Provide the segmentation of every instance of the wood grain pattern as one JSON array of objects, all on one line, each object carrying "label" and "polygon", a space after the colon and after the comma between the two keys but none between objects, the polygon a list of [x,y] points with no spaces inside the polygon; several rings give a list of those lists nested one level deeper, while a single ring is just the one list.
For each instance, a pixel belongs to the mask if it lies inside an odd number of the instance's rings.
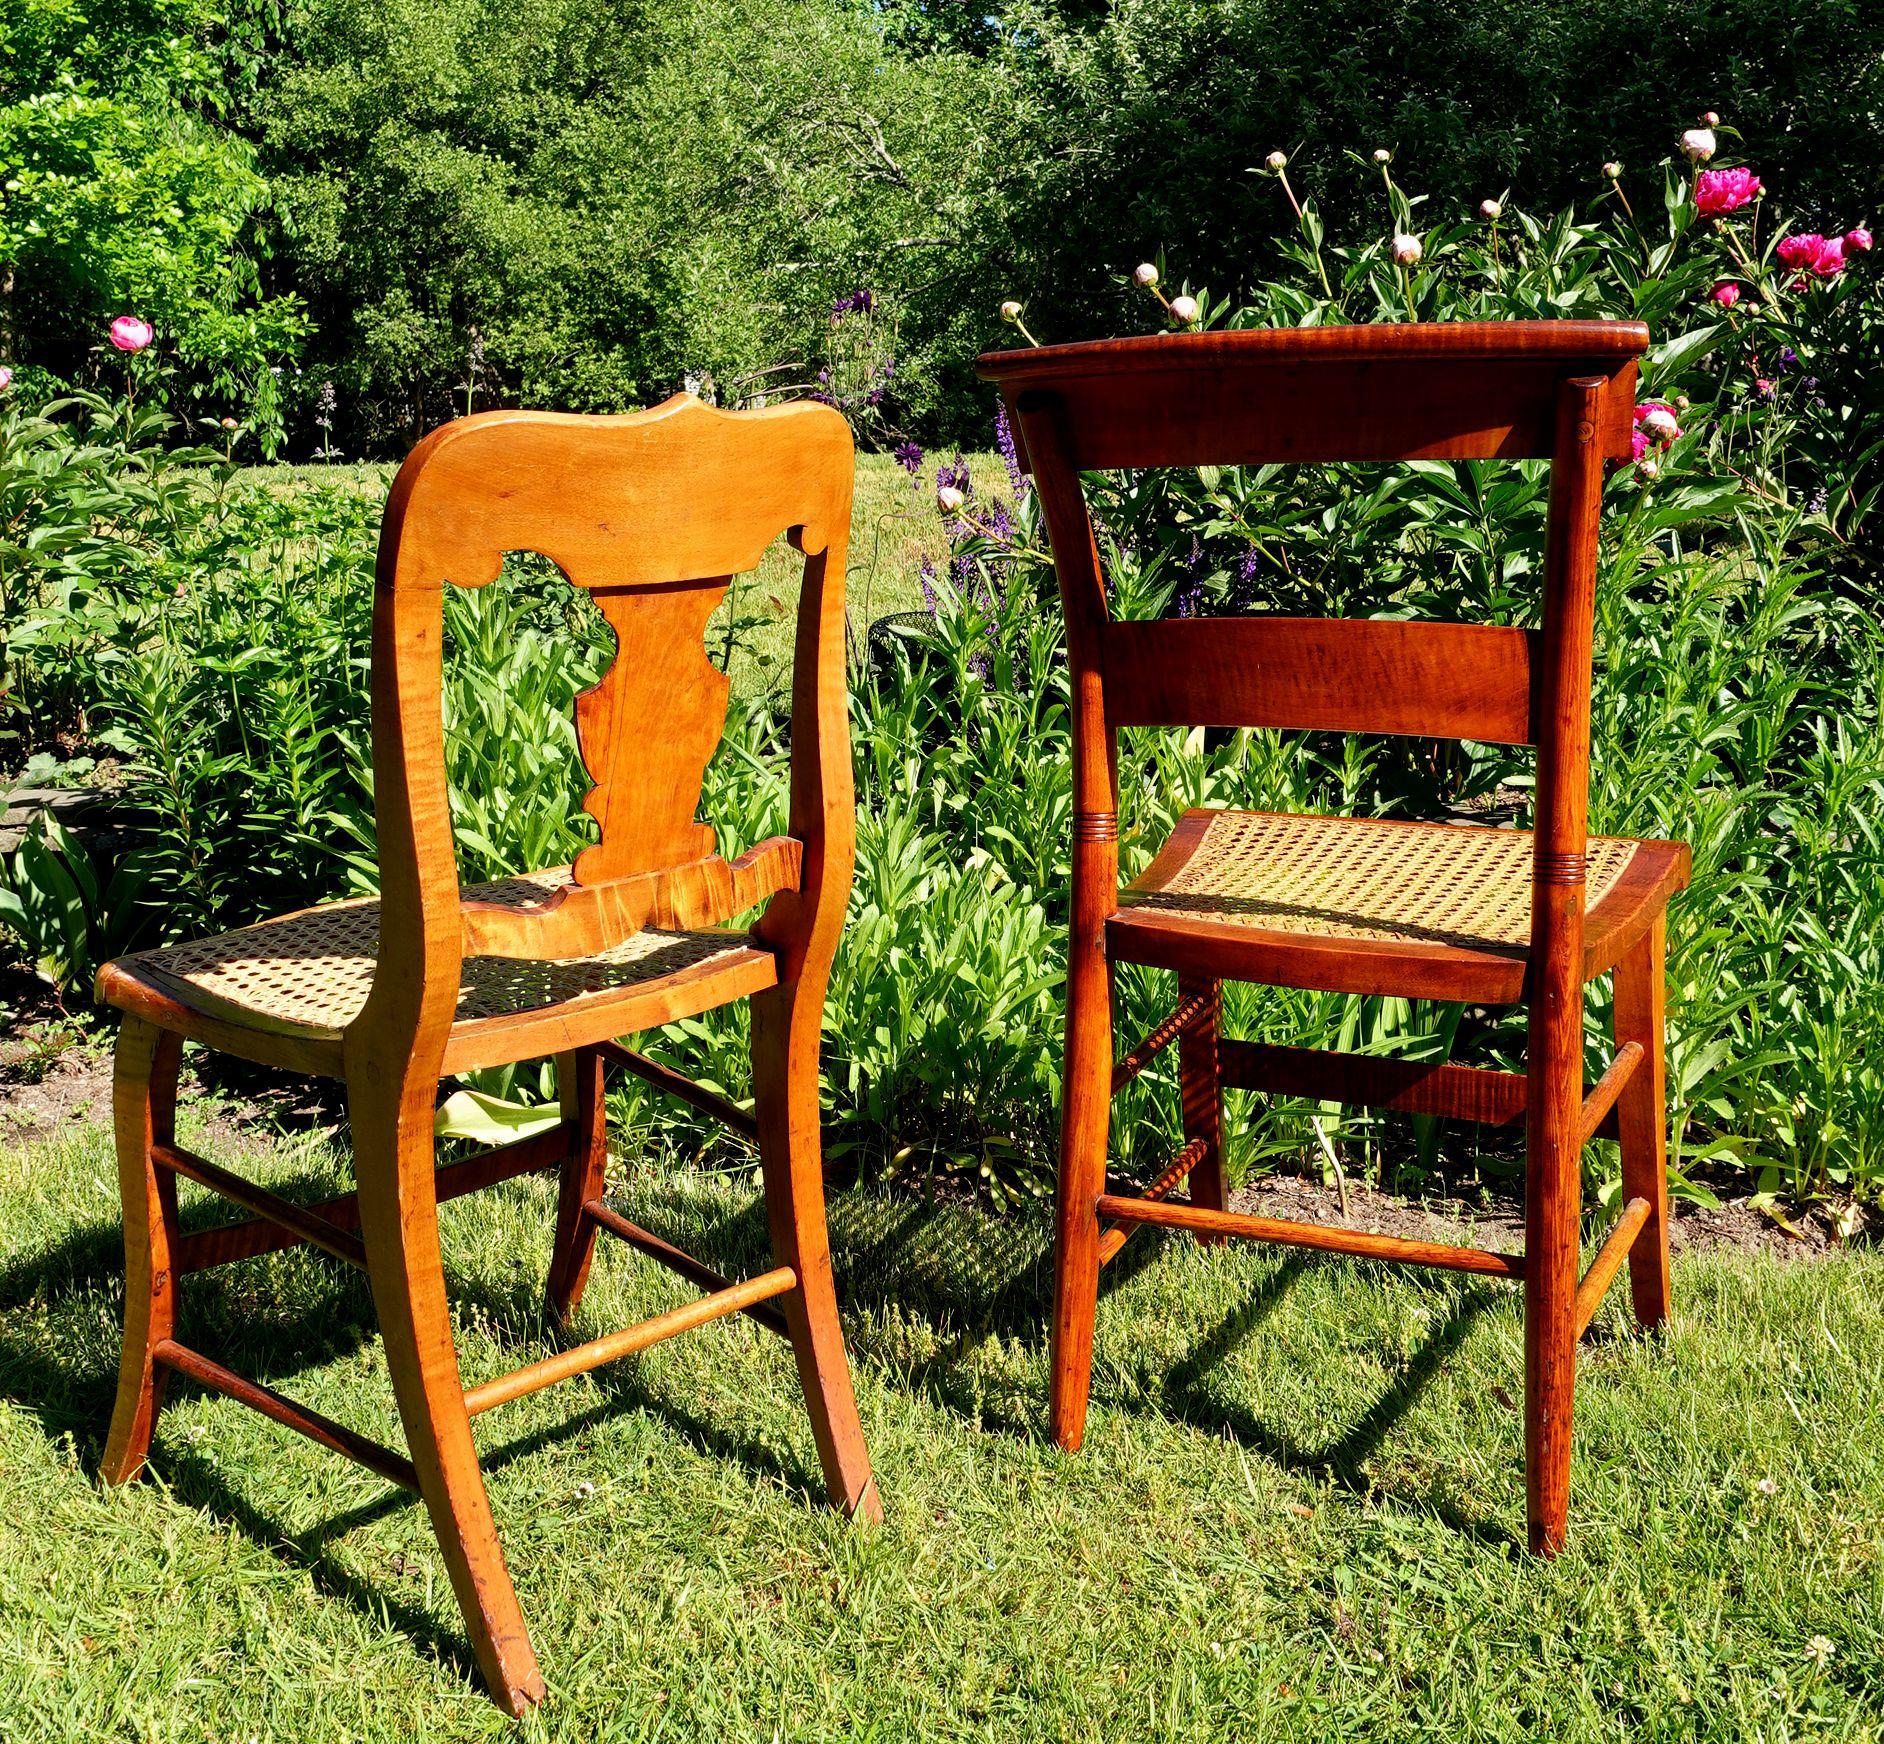
[{"label": "wood grain pattern", "polygon": [[464,1397],[465,1409],[474,1415],[648,1348],[661,1341],[796,1289],[798,1281],[790,1267],[780,1267],[664,1312],[634,1326],[580,1344],[471,1389]]},{"label": "wood grain pattern", "polygon": [[[1688,880],[1687,850],[1677,843],[1597,844],[1608,870],[1595,902],[1586,904],[1590,656],[1602,466],[1628,457],[1637,364],[1647,330],[1629,323],[1525,322],[1203,333],[989,354],[978,367],[1004,394],[1045,514],[1068,628],[1074,779],[1071,924],[1051,1370],[1051,1431],[1062,1447],[1077,1449],[1084,1434],[1099,1264],[1123,1239],[1106,1218],[1523,1278],[1526,1292],[1526,1477],[1529,1543],[1552,1553],[1566,1533],[1576,1333],[1578,1152],[1591,1135],[1621,1138],[1630,1195],[1650,1208],[1629,1253],[1640,1315],[1651,1324],[1667,1311],[1661,979],[1665,903]],[[1341,993],[1527,1006],[1525,1075],[1261,1047],[1186,1028],[1186,1136],[1209,1150],[1224,1085],[1527,1127],[1527,1254],[1495,1255],[1104,1192],[1112,1063],[1111,966],[1121,960],[1176,971],[1182,993],[1237,979]],[[1547,457],[1553,466],[1540,631],[1458,625],[1253,619],[1114,624],[1080,482],[1082,470],[1187,465]],[[1116,769],[1119,727],[1158,725],[1394,732],[1537,745],[1537,830],[1529,845],[1528,938],[1513,904],[1508,848],[1454,835],[1405,853],[1410,838],[1326,830],[1310,844],[1252,816],[1190,877],[1213,814],[1189,813],[1130,892],[1118,891]],[[1618,1057],[1587,1097],[1580,1072],[1584,982],[1616,968]],[[1434,914],[1497,913],[1496,930],[1406,916],[1376,925],[1364,904],[1417,860],[1439,888]],[[1325,897],[1273,895],[1265,854],[1324,888],[1319,855],[1341,834],[1345,882]],[[1371,852],[1383,872],[1349,876]],[[1156,1031],[1117,1075],[1142,1065]]]},{"label": "wood grain pattern", "polygon": [[1461,1246],[1415,1241],[1371,1232],[1236,1213],[1134,1197],[1105,1194],[1096,1202],[1099,1217],[1224,1237],[1236,1237],[1369,1258],[1387,1262],[1465,1271],[1496,1277],[1523,1277],[1526,1257]]},{"label": "wood grain pattern", "polygon": [[1532,666],[1535,631],[1469,624],[1259,616],[1116,622],[1103,636],[1107,708],[1115,727],[1170,725],[1322,730],[1446,737],[1509,744],[1533,743]]},{"label": "wood grain pattern", "polygon": [[1614,1029],[1618,1044],[1634,1043],[1645,1050],[1644,1062],[1623,1088],[1615,1110],[1625,1196],[1645,1202],[1649,1208],[1647,1223],[1629,1253],[1633,1306],[1638,1323],[1650,1330],[1663,1324],[1671,1308],[1666,1150],[1668,1122],[1665,1047],[1665,916],[1657,912],[1652,926],[1617,965],[1614,984]]},{"label": "wood grain pattern", "polygon": [[1573,1321],[1575,1336],[1582,1337],[1620,1267],[1635,1245],[1652,1214],[1652,1207],[1647,1199],[1635,1198],[1628,1201],[1606,1240],[1578,1286],[1575,1299]]},{"label": "wood grain pattern", "polygon": [[[1076,470],[1323,461],[1549,457],[1553,451],[1557,387],[1570,374],[1600,374],[1614,384],[1597,436],[1603,458],[1629,457],[1636,358],[1647,345],[1647,329],[1628,323],[1549,321],[1500,323],[1434,323],[1176,334],[983,354],[976,367],[1018,408],[1030,396],[1056,401],[1071,433],[1068,458]],[[1043,463],[1023,441],[1023,463],[1036,472]]]},{"label": "wood grain pattern", "polygon": [[[420,1491],[479,1665],[499,1707],[520,1716],[546,1689],[501,1548],[470,1429],[470,1413],[741,1307],[789,1331],[833,1503],[864,1519],[881,1515],[851,1388],[824,1232],[817,1080],[823,996],[851,885],[853,810],[844,669],[844,579],[854,460],[848,427],[830,408],[802,406],[731,415],[680,397],[650,412],[609,419],[507,411],[457,421],[422,441],[393,482],[382,532],[373,615],[373,765],[381,892],[371,982],[356,1016],[327,1025],[268,1016],[147,962],[107,965],[99,992],[128,1013],[119,1044],[117,1127],[129,1285],[119,1399],[104,1467],[113,1480],[139,1469],[167,1364]],[[453,845],[440,708],[444,587],[486,585],[517,550],[540,552],[591,595],[616,636],[615,658],[577,705],[576,732],[600,835],[555,891],[463,900]],[[617,1037],[748,997],[754,1000],[755,1118],[778,1264],[755,1280],[729,1284],[607,1209],[602,1061]],[[716,1293],[466,1393],[458,1367],[439,1241],[439,1201],[534,1168],[561,1171],[547,1306],[562,1321],[576,1313],[600,1229],[611,1228]],[[409,1461],[174,1343],[175,1275],[300,1241],[367,1267]],[[705,655],[705,623],[732,575],[752,568],[780,534],[804,557],[793,681],[790,833],[726,859],[699,811],[703,772],[723,730],[728,684]],[[170,1108],[182,1036],[244,1057],[345,1080],[358,1191],[303,1209],[175,1147]],[[432,1121],[441,1077],[544,1055],[558,1056],[564,1119],[553,1133],[439,1170]],[[680,965],[644,978],[573,975],[544,996],[457,1015],[469,957],[485,987],[490,959],[543,963],[600,957],[651,925],[689,935]],[[262,1215],[259,1220],[177,1237],[173,1171],[188,1173]],[[707,932],[763,903],[750,933]]]},{"label": "wood grain pattern", "polygon": [[[561,1126],[438,1167],[434,1197],[441,1203],[523,1175],[558,1168],[569,1147],[568,1128]],[[186,1232],[177,1245],[176,1272],[183,1275],[300,1245],[301,1235],[264,1215],[242,1221]],[[311,1215],[342,1230],[357,1230],[360,1219],[356,1193],[348,1192],[305,1207]]]}]

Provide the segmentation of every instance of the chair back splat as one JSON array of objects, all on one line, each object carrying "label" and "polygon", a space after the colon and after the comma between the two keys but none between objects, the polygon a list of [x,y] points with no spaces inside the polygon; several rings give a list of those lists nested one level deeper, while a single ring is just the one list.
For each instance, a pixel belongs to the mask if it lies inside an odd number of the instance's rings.
[{"label": "chair back splat", "polygon": [[[1637,364],[1649,335],[1633,323],[1567,321],[1318,328],[1169,335],[987,354],[978,367],[1003,393],[1047,523],[1069,635],[1075,808],[1053,1370],[1053,1432],[1069,1448],[1083,1435],[1098,1271],[1144,1222],[1189,1229],[1212,1241],[1232,1234],[1521,1278],[1526,1290],[1528,1515],[1532,1545],[1552,1551],[1565,1532],[1574,1339],[1627,1246],[1638,1315],[1653,1324],[1667,1312],[1661,1017],[1662,909],[1688,873],[1681,844],[1588,839],[1590,685],[1598,523],[1605,465],[1630,457]],[[1420,461],[1548,460],[1551,476],[1540,627],[1276,616],[1119,622],[1112,618],[1081,474],[1142,468]],[[1237,1214],[1225,1208],[1220,1097],[1226,1087],[1318,1096],[1527,1128],[1527,1252],[1481,1254]],[[1248,727],[1430,736],[1537,748],[1534,830],[1193,810],[1130,889],[1118,888],[1118,730],[1162,726]],[[1522,1078],[1449,1064],[1433,1067],[1221,1040],[1216,1029],[1222,978],[1335,991],[1529,1006],[1529,1057]],[[1141,1197],[1104,1191],[1110,1096],[1170,1040],[1179,1042],[1186,1147]],[[1620,1135],[1631,1210],[1578,1301],[1578,1151],[1590,1135]],[[1122,960],[1177,971],[1178,1005],[1114,1071],[1110,968]],[[1619,1053],[1594,1092],[1582,1085],[1582,989],[1589,977],[1616,970]]]}]

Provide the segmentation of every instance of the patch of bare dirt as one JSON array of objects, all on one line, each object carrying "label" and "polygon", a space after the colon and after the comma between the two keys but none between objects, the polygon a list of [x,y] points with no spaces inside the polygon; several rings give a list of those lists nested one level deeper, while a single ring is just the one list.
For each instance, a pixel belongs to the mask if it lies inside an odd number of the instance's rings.
[{"label": "patch of bare dirt", "polygon": [[[1525,1244],[1522,1205],[1509,1196],[1492,1194],[1477,1203],[1446,1196],[1410,1201],[1350,1180],[1345,1215],[1339,1190],[1311,1177],[1275,1174],[1234,1192],[1230,1208],[1242,1213],[1330,1224],[1410,1239],[1452,1242],[1463,1241],[1499,1251],[1520,1252]],[[1672,1201],[1671,1248],[1676,1252],[1765,1252],[1784,1259],[1816,1259],[1845,1244],[1835,1224],[1836,1209],[1819,1205],[1778,1207],[1789,1229],[1767,1212],[1742,1199],[1725,1199],[1717,1209],[1682,1200]],[[1853,1242],[1874,1242],[1884,1237],[1884,1215],[1862,1209]]]}]

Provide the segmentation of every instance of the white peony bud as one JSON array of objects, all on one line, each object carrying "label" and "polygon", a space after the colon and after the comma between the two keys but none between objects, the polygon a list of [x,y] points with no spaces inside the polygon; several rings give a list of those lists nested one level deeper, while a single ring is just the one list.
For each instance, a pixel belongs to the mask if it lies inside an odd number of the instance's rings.
[{"label": "white peony bud", "polygon": [[1391,160],[1392,154],[1387,148],[1375,149],[1372,160],[1377,164],[1382,165],[1388,164]]},{"label": "white peony bud", "polygon": [[1603,175],[1610,180],[1618,180],[1622,172],[1622,165],[1617,161],[1612,160],[1603,164]]},{"label": "white peony bud", "polygon": [[1150,289],[1158,285],[1160,276],[1157,268],[1154,264],[1147,262],[1139,265],[1134,271],[1133,280],[1138,287]]},{"label": "white peony bud", "polygon": [[1495,199],[1487,198],[1481,202],[1478,209],[1481,217],[1489,221],[1495,221],[1502,216],[1502,203]]},{"label": "white peony bud", "polygon": [[1199,319],[1199,307],[1195,299],[1187,295],[1181,295],[1172,299],[1169,305],[1170,315],[1182,325],[1193,325]]},{"label": "white peony bud", "polygon": [[1658,406],[1651,408],[1644,413],[1641,420],[1643,429],[1656,440],[1664,445],[1671,443],[1679,434],[1678,424],[1673,412]]},{"label": "white peony bud", "polygon": [[1704,126],[1710,129],[1718,127],[1720,123],[1719,114],[1710,110],[1703,114],[1701,119]]},{"label": "white peony bud", "polygon": [[999,309],[1000,316],[1003,321],[1010,324],[1017,323],[1022,312],[1022,304],[1016,300],[1010,299],[1002,302]]},{"label": "white peony bud", "polygon": [[1686,130],[1680,137],[1680,148],[1691,161],[1704,164],[1713,157],[1717,149],[1717,141],[1713,132],[1705,127]]},{"label": "white peony bud", "polygon": [[956,514],[964,507],[966,500],[965,493],[960,489],[951,485],[938,486],[936,497],[938,509],[945,514]]},{"label": "white peony bud", "polygon": [[1396,233],[1392,240],[1392,252],[1395,262],[1402,267],[1410,267],[1418,264],[1423,255],[1423,243],[1418,236],[1406,233]]},{"label": "white peony bud", "polygon": [[1288,161],[1286,155],[1278,149],[1270,153],[1265,160],[1266,166],[1272,173],[1279,173],[1285,169]]},{"label": "white peony bud", "polygon": [[1635,464],[1635,474],[1642,482],[1651,482],[1659,476],[1660,468],[1659,462],[1652,456],[1646,455]]}]

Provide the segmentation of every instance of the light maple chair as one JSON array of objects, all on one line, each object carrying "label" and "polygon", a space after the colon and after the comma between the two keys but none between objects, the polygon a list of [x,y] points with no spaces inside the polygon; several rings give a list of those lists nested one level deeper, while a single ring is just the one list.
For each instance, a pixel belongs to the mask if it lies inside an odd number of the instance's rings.
[{"label": "light maple chair", "polygon": [[[257,1409],[424,1497],[481,1667],[499,1704],[515,1714],[545,1691],[500,1547],[470,1428],[474,1414],[742,1309],[791,1341],[831,1501],[849,1514],[880,1517],[833,1294],[822,1186],[817,1072],[823,1001],[851,881],[854,824],[843,661],[843,594],[853,475],[853,445],[842,417],[822,406],[727,414],[683,397],[625,418],[497,411],[445,425],[417,446],[395,480],[385,514],[374,597],[372,715],[381,897],[331,904],[216,938],[118,960],[99,973],[100,996],[123,1010],[113,1089],[127,1259],[124,1359],[102,1473],[122,1483],[143,1466],[167,1374],[181,1374]],[[618,639],[615,659],[575,712],[599,838],[570,865],[460,890],[451,833],[440,713],[443,588],[489,584],[509,550],[541,552],[591,596]],[[464,1390],[445,1296],[436,1204],[514,1176],[553,1170],[561,1177],[546,1302],[559,1323],[576,1310],[600,1230],[609,1231],[710,1292],[697,1301]],[[305,1242],[368,1272],[410,1458],[377,1445],[178,1341],[178,1282],[186,1273]],[[602,1062],[615,1062],[757,1138],[776,1265],[733,1285],[606,1204]],[[785,531],[805,558],[793,689],[789,831],[727,861],[696,814],[705,767],[723,731],[729,681],[706,658],[704,631],[729,582]],[[358,1193],[300,1208],[176,1145],[173,1108],[183,1038],[251,1060],[345,1080]],[[549,1132],[434,1169],[434,1105],[441,1076],[549,1054],[556,1056],[564,1120]],[[749,1114],[614,1039],[744,998],[751,1004],[755,1112]],[[176,1177],[198,1181],[256,1215],[248,1221],[181,1234]],[[750,930],[720,924],[765,901]]]},{"label": "light maple chair", "polygon": [[[1657,1325],[1668,1311],[1663,1048],[1664,906],[1689,869],[1683,844],[1587,838],[1592,617],[1603,463],[1628,458],[1641,325],[1570,321],[1252,331],[1101,342],[986,355],[979,367],[1004,393],[1044,507],[1067,621],[1073,704],[1072,913],[1051,1377],[1054,1438],[1076,1449],[1086,1421],[1098,1274],[1140,1224],[1265,1240],[1523,1280],[1525,1298],[1527,1509],[1532,1548],[1553,1552],[1565,1537],[1576,1342],[1626,1256],[1640,1322]],[[1552,462],[1541,630],[1424,622],[1266,617],[1113,622],[1079,475],[1084,471],[1194,465],[1497,458]],[[1128,890],[1118,889],[1117,731],[1174,724],[1426,735],[1536,746],[1536,831],[1194,809]],[[1221,1158],[1221,1096],[1226,1086],[1526,1127],[1526,1251],[1510,1255],[1227,1212]],[[1523,1075],[1249,1044],[1217,1034],[1224,978],[1307,989],[1528,1007],[1528,1067]],[[1185,1146],[1143,1194],[1107,1191],[1106,1162],[1111,1096],[1173,1040],[1178,1044]],[[1116,962],[1154,965],[1179,975],[1176,1009],[1115,1067],[1110,983]],[[1626,1206],[1579,1283],[1580,1151],[1597,1135],[1620,1139]],[[1613,968],[1617,1050],[1594,1088],[1582,1080],[1584,984]],[[1168,1198],[1188,1175],[1189,1204]]]}]

